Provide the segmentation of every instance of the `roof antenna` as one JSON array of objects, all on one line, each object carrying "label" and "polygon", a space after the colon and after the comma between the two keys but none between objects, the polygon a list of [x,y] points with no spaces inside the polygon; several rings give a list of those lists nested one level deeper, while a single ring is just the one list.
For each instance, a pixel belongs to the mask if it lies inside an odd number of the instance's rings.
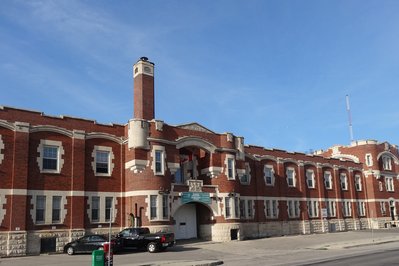
[{"label": "roof antenna", "polygon": [[350,135],[350,140],[352,143],[353,139],[353,136],[352,121],[351,113],[350,108],[349,97],[350,96],[346,95],[346,107],[348,114],[349,129]]}]

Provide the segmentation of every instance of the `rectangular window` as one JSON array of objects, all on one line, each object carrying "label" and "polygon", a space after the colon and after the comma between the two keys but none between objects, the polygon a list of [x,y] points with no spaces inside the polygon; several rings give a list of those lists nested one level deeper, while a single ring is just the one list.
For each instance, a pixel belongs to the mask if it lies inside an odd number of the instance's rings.
[{"label": "rectangular window", "polygon": [[276,218],[278,215],[277,202],[276,200],[272,200],[272,216]]},{"label": "rectangular window", "polygon": [[169,196],[167,195],[163,195],[162,202],[163,219],[168,219],[169,217],[169,207],[168,209],[169,201]]},{"label": "rectangular window", "polygon": [[109,172],[109,154],[111,154],[107,151],[101,151],[97,150],[96,153],[96,173],[104,173],[108,174]]},{"label": "rectangular window", "polygon": [[309,200],[307,203],[308,207],[308,211],[309,217],[316,217],[320,216],[318,214],[318,201],[314,200]]},{"label": "rectangular window", "polygon": [[392,192],[394,191],[394,187],[393,178],[391,177],[385,177],[385,181],[386,189],[388,192]]},{"label": "rectangular window", "polygon": [[292,169],[288,168],[286,172],[287,176],[287,182],[289,187],[295,187],[295,176],[294,178],[295,173],[294,169]]},{"label": "rectangular window", "polygon": [[52,146],[46,145],[44,146],[43,147],[43,170],[57,170],[58,168],[58,146]]},{"label": "rectangular window", "polygon": [[277,218],[278,216],[278,204],[277,200],[267,200],[265,201],[266,207],[266,216],[269,218]]},{"label": "rectangular window", "polygon": [[372,166],[372,159],[371,154],[366,154],[365,158],[366,156],[366,165],[368,166]]},{"label": "rectangular window", "polygon": [[150,219],[156,219],[157,217],[157,195],[150,195]]},{"label": "rectangular window", "polygon": [[294,216],[294,212],[293,201],[289,200],[288,203],[288,215],[289,217],[293,217]]},{"label": "rectangular window", "polygon": [[358,208],[358,215],[361,216],[365,216],[365,202],[358,202],[357,206]]},{"label": "rectangular window", "polygon": [[234,212],[234,217],[239,217],[239,202],[238,198],[235,197],[234,200],[234,208],[235,214]]},{"label": "rectangular window", "polygon": [[53,196],[52,201],[52,223],[58,223],[60,222],[61,206],[61,201],[62,197],[60,196]]},{"label": "rectangular window", "polygon": [[248,213],[248,218],[253,218],[253,213],[252,204],[252,200],[248,200],[247,203],[248,209],[247,207]]},{"label": "rectangular window", "polygon": [[241,176],[241,183],[247,184],[248,182],[249,184],[249,180],[250,168],[249,163],[245,163],[245,174]]},{"label": "rectangular window", "polygon": [[155,150],[155,174],[163,174],[163,151],[159,150]]},{"label": "rectangular window", "polygon": [[245,206],[245,200],[240,200],[240,218],[244,219],[246,217]]},{"label": "rectangular window", "polygon": [[382,158],[383,162],[383,169],[386,170],[392,170],[392,161],[391,157],[387,156],[383,156]]},{"label": "rectangular window", "polygon": [[327,171],[324,174],[324,180],[326,189],[332,189],[332,179],[331,172]]},{"label": "rectangular window", "polygon": [[46,200],[46,196],[37,196],[36,199],[36,223],[44,223],[45,221],[45,214]]},{"label": "rectangular window", "polygon": [[351,215],[351,202],[347,201],[344,201],[343,204],[343,213],[344,217],[350,217]]},{"label": "rectangular window", "polygon": [[356,191],[362,191],[362,190],[361,176],[360,175],[356,175],[355,178],[355,183]]},{"label": "rectangular window", "polygon": [[105,200],[105,221],[109,222],[111,219],[111,214],[113,199],[112,197],[106,197]]},{"label": "rectangular window", "polygon": [[225,210],[226,218],[230,218],[231,216],[231,212],[230,199],[231,198],[227,197],[225,199]]},{"label": "rectangular window", "polygon": [[264,173],[265,181],[266,185],[272,186],[274,182],[273,181],[273,170],[272,166],[269,166],[265,165],[264,169]]},{"label": "rectangular window", "polygon": [[331,200],[327,200],[329,201],[326,201],[327,217],[335,217],[336,215],[336,202]]},{"label": "rectangular window", "polygon": [[347,175],[343,173],[340,176],[341,185],[341,189],[344,190],[348,190],[348,186]]},{"label": "rectangular window", "polygon": [[386,203],[382,201],[380,203],[380,208],[382,216],[385,216],[386,214]]},{"label": "rectangular window", "polygon": [[99,204],[100,198],[96,196],[94,197],[92,197],[91,211],[92,221],[95,222],[99,221]]},{"label": "rectangular window", "polygon": [[299,217],[300,215],[300,208],[299,201],[294,201],[294,213],[295,217]]},{"label": "rectangular window", "polygon": [[233,158],[229,158],[227,159],[228,169],[228,178],[230,179],[234,179],[234,160]]},{"label": "rectangular window", "polygon": [[312,170],[307,170],[306,173],[307,182],[308,188],[315,188],[315,182],[314,171]]}]

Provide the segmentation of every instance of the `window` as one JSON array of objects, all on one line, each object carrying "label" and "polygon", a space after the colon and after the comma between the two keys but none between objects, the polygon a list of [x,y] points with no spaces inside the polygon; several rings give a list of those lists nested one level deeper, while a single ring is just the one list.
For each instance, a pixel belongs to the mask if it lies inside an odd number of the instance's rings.
[{"label": "window", "polygon": [[112,213],[111,214],[112,209],[112,205],[113,199],[112,197],[106,197],[105,200],[105,221],[109,222],[113,217],[111,217]]},{"label": "window", "polygon": [[383,167],[384,170],[392,170],[392,158],[389,156],[386,155],[382,157]]},{"label": "window", "polygon": [[356,191],[362,191],[362,187],[361,176],[359,175],[355,175],[355,185]]},{"label": "window", "polygon": [[46,200],[46,196],[36,196],[36,223],[40,224],[45,222],[45,214]]},{"label": "window", "polygon": [[378,184],[379,186],[379,191],[382,192],[383,190],[383,185],[381,181],[380,180]]},{"label": "window", "polygon": [[[2,149],[4,152],[4,145],[1,134],[0,137],[0,164],[1,164],[4,158],[4,154],[2,153]],[[1,223],[1,218],[0,221]]]},{"label": "window", "polygon": [[361,216],[365,216],[366,214],[365,207],[365,203],[364,201],[360,201],[357,203],[358,211],[358,215]]},{"label": "window", "polygon": [[245,205],[246,207],[245,202],[245,200],[240,200],[240,205],[239,203],[240,207],[240,218],[244,219],[245,217],[246,219]]},{"label": "window", "polygon": [[306,176],[307,184],[308,188],[315,188],[315,178],[314,171],[312,170],[307,170],[306,172]]},{"label": "window", "polygon": [[96,173],[104,173],[108,174],[109,172],[109,152],[107,151],[96,151]]},{"label": "window", "polygon": [[235,179],[235,173],[234,175],[235,170],[234,159],[232,158],[227,158],[227,171],[228,169],[227,175],[228,179]]},{"label": "window", "polygon": [[167,195],[163,195],[162,198],[162,215],[163,219],[168,219],[169,217],[169,206],[168,208],[169,202],[169,196]]},{"label": "window", "polygon": [[60,222],[61,206],[61,201],[62,197],[60,196],[53,196],[52,203],[52,223],[58,223]]},{"label": "window", "polygon": [[310,218],[317,217],[319,216],[318,212],[318,208],[319,204],[318,201],[314,200],[310,200],[307,202],[308,212]]},{"label": "window", "polygon": [[393,177],[385,177],[385,179],[386,191],[391,192],[395,191],[394,190],[394,188]]},{"label": "window", "polygon": [[152,220],[157,218],[157,195],[150,195],[150,219],[152,219]]},{"label": "window", "polygon": [[288,200],[287,202],[288,214],[289,218],[295,218],[299,217],[300,210],[299,209],[299,201],[295,200]]},{"label": "window", "polygon": [[295,176],[295,172],[294,168],[287,168],[286,173],[287,179],[287,183],[289,187],[295,187],[296,185]]},{"label": "window", "polygon": [[155,174],[162,174],[163,172],[163,151],[157,150],[155,152]]},{"label": "window", "polygon": [[324,171],[324,181],[326,189],[332,189],[332,176],[330,171],[326,171],[325,173]]},{"label": "window", "polygon": [[245,171],[243,175],[241,175],[240,179],[241,183],[245,184],[249,184],[250,182],[250,167],[249,163],[246,162],[245,165]]},{"label": "window", "polygon": [[96,196],[95,196],[93,197],[92,198],[91,211],[92,221],[95,222],[99,221],[99,206],[100,198]]},{"label": "window", "polygon": [[381,200],[380,205],[381,215],[384,216],[386,215],[386,202],[382,201]]},{"label": "window", "polygon": [[274,170],[272,165],[265,165],[264,168],[264,174],[265,184],[268,186],[274,186]]},{"label": "window", "polygon": [[328,200],[326,201],[327,217],[336,217],[336,202],[332,200]]},{"label": "window", "polygon": [[346,217],[350,217],[351,215],[351,202],[349,201],[343,201],[343,216]]},{"label": "window", "polygon": [[58,169],[57,164],[58,166],[58,147],[56,146],[49,146],[47,145],[43,147],[43,170],[56,170]]},{"label": "window", "polygon": [[253,218],[253,202],[252,200],[248,200],[247,203],[248,209],[247,207],[248,213],[248,218]]},{"label": "window", "polygon": [[235,197],[234,200],[234,212],[235,210],[234,214],[234,217],[239,217],[239,199]]},{"label": "window", "polygon": [[341,173],[340,175],[341,189],[344,190],[348,190],[348,182],[347,175],[345,173]]},{"label": "window", "polygon": [[230,202],[231,198],[230,197],[226,197],[225,200],[225,216],[226,218],[230,218],[231,216],[231,209]]},{"label": "window", "polygon": [[154,145],[153,145],[151,154],[152,160],[152,169],[155,175],[164,175],[165,173],[166,168],[165,161],[166,159],[165,148],[164,146]]},{"label": "window", "polygon": [[266,217],[269,218],[277,218],[278,216],[278,201],[276,200],[267,200],[265,201],[266,209]]},{"label": "window", "polygon": [[369,166],[369,167],[373,165],[372,156],[371,154],[366,154],[365,157],[366,165]]},{"label": "window", "polygon": [[36,151],[41,155],[37,158],[37,162],[41,173],[60,173],[64,162],[62,158],[64,151],[62,146],[62,142],[58,141],[46,140],[42,139]]}]

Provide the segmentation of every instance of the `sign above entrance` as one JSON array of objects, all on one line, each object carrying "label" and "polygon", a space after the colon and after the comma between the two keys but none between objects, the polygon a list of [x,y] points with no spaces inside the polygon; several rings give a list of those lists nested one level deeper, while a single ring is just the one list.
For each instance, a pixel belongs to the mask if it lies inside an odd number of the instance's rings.
[{"label": "sign above entrance", "polygon": [[211,202],[210,196],[209,193],[201,192],[182,192],[182,196],[181,198],[182,204],[188,203],[191,202],[201,202],[206,204],[210,204]]}]

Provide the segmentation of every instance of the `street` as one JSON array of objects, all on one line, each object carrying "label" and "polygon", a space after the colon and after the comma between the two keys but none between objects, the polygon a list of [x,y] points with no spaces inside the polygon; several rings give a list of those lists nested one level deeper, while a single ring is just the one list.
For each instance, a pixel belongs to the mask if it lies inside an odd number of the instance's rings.
[{"label": "street", "polygon": [[[139,251],[130,251],[114,255],[114,265],[122,266],[133,265],[178,265],[198,265],[202,261],[206,260],[223,261],[225,265],[233,266],[244,265],[350,265],[397,265],[399,251],[399,230],[394,228],[389,230],[380,230],[373,232],[365,230],[327,234],[288,236],[242,241],[234,241],[222,243],[194,241],[180,241],[175,247],[169,248],[166,252],[154,253]],[[60,266],[73,265],[91,265],[91,255],[79,255],[69,256],[64,254],[33,256],[14,258],[2,258],[0,262],[1,266],[41,265],[45,266],[56,265]]]}]

